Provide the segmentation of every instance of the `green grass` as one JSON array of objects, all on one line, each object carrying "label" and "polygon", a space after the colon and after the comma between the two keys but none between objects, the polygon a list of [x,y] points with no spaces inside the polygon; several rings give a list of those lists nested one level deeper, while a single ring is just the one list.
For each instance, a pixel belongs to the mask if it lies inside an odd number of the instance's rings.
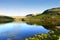
[{"label": "green grass", "polygon": [[56,26],[60,25],[60,15],[48,15],[44,14],[46,15],[35,16],[31,17],[27,17],[27,19],[25,19],[25,22],[33,24],[41,25],[46,26]]},{"label": "green grass", "polygon": [[60,28],[59,30],[52,32],[54,31],[51,31],[45,34],[36,34],[35,36],[28,38],[24,39],[27,40],[59,40],[60,38]]}]

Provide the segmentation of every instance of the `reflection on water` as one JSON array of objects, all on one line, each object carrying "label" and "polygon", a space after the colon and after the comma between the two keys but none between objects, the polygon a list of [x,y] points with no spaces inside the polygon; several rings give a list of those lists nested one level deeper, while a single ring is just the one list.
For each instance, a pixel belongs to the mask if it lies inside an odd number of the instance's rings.
[{"label": "reflection on water", "polygon": [[29,25],[25,23],[7,23],[9,24],[4,24],[0,25],[0,40],[24,40],[26,38],[34,36],[36,34],[38,34],[43,33],[43,34],[48,32],[50,31],[46,29],[42,26],[34,25]]},{"label": "reflection on water", "polygon": [[[60,26],[54,26],[52,25],[48,26],[48,24],[43,27],[51,31],[47,32],[49,33],[43,34],[39,34],[32,36],[34,37],[26,38],[26,40],[60,40]],[[30,22],[28,22],[26,23],[30,25],[39,25],[39,22],[38,24],[35,22],[36,23]]]},{"label": "reflection on water", "polygon": [[[49,24],[45,25],[42,24],[43,27],[49,30],[51,30],[55,31],[59,29],[60,29],[60,26],[51,26],[53,25],[48,26],[48,25]],[[32,25],[40,25],[40,23],[38,22],[26,22],[27,24]]]}]

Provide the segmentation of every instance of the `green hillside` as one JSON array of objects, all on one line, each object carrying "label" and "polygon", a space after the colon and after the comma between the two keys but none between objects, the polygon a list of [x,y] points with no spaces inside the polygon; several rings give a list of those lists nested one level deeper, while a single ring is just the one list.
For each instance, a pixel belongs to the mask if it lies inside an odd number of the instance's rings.
[{"label": "green hillside", "polygon": [[28,23],[40,25],[45,26],[60,26],[60,17],[59,13],[60,15],[59,11],[60,13],[60,8],[51,8],[53,9],[48,9],[48,12],[47,10],[43,12],[43,13],[36,16],[26,17],[28,18],[24,20]]},{"label": "green hillside", "polygon": [[54,15],[60,15],[60,6],[59,8],[55,8],[49,9],[43,12],[43,14],[47,14]]},{"label": "green hillside", "polygon": [[6,16],[0,16],[0,24],[3,23],[5,23],[12,22],[14,19],[10,17]]}]

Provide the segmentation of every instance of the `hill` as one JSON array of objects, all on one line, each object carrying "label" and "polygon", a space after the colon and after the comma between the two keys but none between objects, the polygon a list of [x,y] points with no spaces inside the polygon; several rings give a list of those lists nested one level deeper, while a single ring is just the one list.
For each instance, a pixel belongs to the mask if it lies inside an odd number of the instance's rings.
[{"label": "hill", "polygon": [[27,19],[25,19],[27,23],[35,24],[45,26],[47,27],[52,26],[60,26],[60,8],[53,8],[45,10],[42,14],[36,15],[38,16],[27,17]]},{"label": "hill", "polygon": [[55,15],[60,15],[60,7],[56,8],[52,8],[44,11],[42,14],[46,14]]},{"label": "hill", "polygon": [[14,18],[6,16],[0,16],[0,25],[2,23],[6,23],[11,22],[15,19]]}]

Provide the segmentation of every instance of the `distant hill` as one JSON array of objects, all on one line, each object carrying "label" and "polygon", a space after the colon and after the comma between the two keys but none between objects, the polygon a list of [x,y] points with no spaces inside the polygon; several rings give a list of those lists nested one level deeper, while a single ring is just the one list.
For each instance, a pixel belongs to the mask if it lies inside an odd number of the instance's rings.
[{"label": "distant hill", "polygon": [[6,23],[14,21],[14,18],[6,16],[0,16],[0,25],[2,23]]},{"label": "distant hill", "polygon": [[55,15],[60,15],[60,7],[56,8],[52,8],[44,11],[42,14],[46,14]]},{"label": "distant hill", "polygon": [[24,16],[12,16],[10,17],[14,18],[14,22],[21,22],[22,20],[23,19],[27,17]]},{"label": "distant hill", "polygon": [[[43,13],[36,14],[35,16],[38,16],[47,14],[50,15],[60,15],[60,7],[56,8],[53,8],[45,10]],[[29,15],[25,15],[28,16],[34,16],[33,14],[27,14]]]}]

